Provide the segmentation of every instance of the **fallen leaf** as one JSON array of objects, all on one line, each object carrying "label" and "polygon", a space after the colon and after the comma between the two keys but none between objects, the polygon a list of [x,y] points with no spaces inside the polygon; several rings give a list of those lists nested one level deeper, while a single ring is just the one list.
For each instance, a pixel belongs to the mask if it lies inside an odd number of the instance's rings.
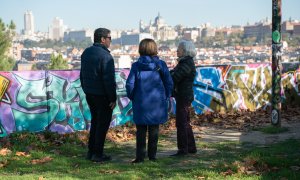
[{"label": "fallen leaf", "polygon": [[99,173],[106,174],[116,174],[121,173],[117,170],[100,170]]},{"label": "fallen leaf", "polygon": [[4,148],[0,150],[0,155],[2,156],[6,156],[10,154],[11,154],[11,150],[7,149],[8,148]]},{"label": "fallen leaf", "polygon": [[202,180],[206,178],[203,176],[199,176],[197,177],[196,175],[196,179],[201,180]]},{"label": "fallen leaf", "polygon": [[117,133],[116,136],[120,138],[124,137],[123,136],[123,134],[121,133]]},{"label": "fallen leaf", "polygon": [[31,160],[31,164],[43,164],[49,162],[53,160],[54,159],[48,156],[47,157],[43,157],[45,158]]},{"label": "fallen leaf", "polygon": [[220,173],[224,176],[231,175],[233,174],[233,171],[230,169],[226,170],[228,171],[222,172]]},{"label": "fallen leaf", "polygon": [[29,157],[30,155],[24,152],[18,152],[20,151],[16,152],[16,154],[14,155],[18,156],[22,156]]},{"label": "fallen leaf", "polygon": [[0,168],[5,167],[8,165],[8,161],[6,160],[2,161],[0,161]]}]

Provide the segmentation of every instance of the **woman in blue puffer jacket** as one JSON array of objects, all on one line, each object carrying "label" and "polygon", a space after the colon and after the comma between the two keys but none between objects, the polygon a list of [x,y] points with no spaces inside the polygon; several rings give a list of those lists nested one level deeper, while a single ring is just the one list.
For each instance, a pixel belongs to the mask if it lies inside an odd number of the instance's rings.
[{"label": "woman in blue puffer jacket", "polygon": [[173,82],[166,64],[166,63],[158,58],[157,46],[154,40],[150,39],[143,39],[139,45],[139,52],[140,56],[137,62],[133,63],[126,84],[127,96],[132,100],[133,116],[133,121],[135,122],[137,130],[136,135],[136,159],[131,163],[136,163],[143,162],[146,154],[146,134],[148,130],[148,156],[149,160],[156,160],[157,145],[158,141],[159,125],[165,123],[168,118],[168,100],[171,95],[173,87]]}]

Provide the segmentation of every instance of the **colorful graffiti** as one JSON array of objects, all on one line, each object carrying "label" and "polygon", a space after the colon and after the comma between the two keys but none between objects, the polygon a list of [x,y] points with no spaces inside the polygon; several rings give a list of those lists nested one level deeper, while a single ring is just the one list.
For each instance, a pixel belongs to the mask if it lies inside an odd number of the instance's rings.
[{"label": "colorful graffiti", "polygon": [[271,95],[270,91],[271,85],[271,67],[267,64],[251,64],[247,65],[225,65],[205,67],[201,67],[197,68],[197,73],[194,84],[195,100],[193,103],[197,113],[202,113],[205,111],[224,111],[232,109],[249,109],[254,110],[269,103]]},{"label": "colorful graffiti", "polygon": [[[73,71],[36,71],[14,72],[0,72],[0,92],[1,96],[0,107],[0,137],[6,136],[6,135],[15,131],[25,131],[38,132],[46,130],[62,133],[65,133],[89,129],[91,116],[79,79],[79,70]],[[129,71],[130,70],[118,70],[116,73],[116,77],[118,88],[117,94],[118,96],[118,102],[116,107],[113,112],[113,119],[111,123],[111,126],[121,125],[132,119],[131,106],[131,102],[126,96],[125,84]]]},{"label": "colorful graffiti", "polygon": [[[247,64],[243,65],[221,65],[201,67],[197,67],[197,74],[194,83],[194,89],[195,99],[193,105],[196,113],[200,114],[206,111],[225,111],[235,109],[247,109],[254,110],[260,108],[264,108],[271,105],[272,91],[272,70],[270,64]],[[287,64],[285,65],[291,67],[281,76],[281,83],[282,89],[280,89],[281,94],[280,98],[280,102],[288,102],[296,105],[300,105],[300,70],[299,63],[293,63],[293,65]]]},{"label": "colorful graffiti", "polygon": [[[0,72],[0,138],[15,131],[25,131],[38,132],[47,130],[61,133],[65,133],[89,129],[91,120],[89,109],[79,79],[79,70],[72,70],[68,71],[26,71]],[[194,89],[195,99],[192,103],[197,114],[203,113],[207,111],[225,111],[233,109],[247,109],[254,110],[261,107],[269,106],[271,101],[272,75],[271,64],[246,64],[244,65],[221,65],[197,67],[197,74],[194,83]],[[126,96],[125,83],[130,70],[127,69],[116,70],[117,93],[117,105],[113,112],[111,127],[123,124],[132,120],[132,106],[130,101]],[[282,89],[285,93],[281,95],[282,100],[296,104],[300,104],[300,68],[298,63],[282,75]],[[172,97],[169,103],[169,112],[175,113],[175,102]]]}]

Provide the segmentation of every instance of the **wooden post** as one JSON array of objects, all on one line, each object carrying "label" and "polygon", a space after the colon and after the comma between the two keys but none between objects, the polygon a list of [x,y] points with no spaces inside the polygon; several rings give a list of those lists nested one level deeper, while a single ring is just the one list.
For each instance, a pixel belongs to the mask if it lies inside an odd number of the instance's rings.
[{"label": "wooden post", "polygon": [[272,104],[271,123],[275,126],[281,126],[281,90],[282,92],[281,83],[281,72],[282,68],[281,61],[282,52],[282,48],[281,37],[282,39],[281,30],[281,1],[283,0],[272,0],[272,101],[271,99]]}]

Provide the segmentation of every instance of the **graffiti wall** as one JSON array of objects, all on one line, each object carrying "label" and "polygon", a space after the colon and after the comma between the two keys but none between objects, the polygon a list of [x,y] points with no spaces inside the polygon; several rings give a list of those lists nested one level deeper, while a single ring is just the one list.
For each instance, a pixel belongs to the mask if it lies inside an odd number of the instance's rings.
[{"label": "graffiti wall", "polygon": [[[78,70],[72,71],[30,71],[0,72],[0,138],[14,131],[25,131],[38,132],[46,130],[57,132],[66,133],[81,130],[89,129],[91,117],[89,109],[80,83]],[[116,74],[118,101],[117,105],[113,112],[113,118],[111,126],[123,124],[131,120],[132,116],[131,109],[131,104],[129,100],[126,96],[125,83],[130,70],[117,70]]]},{"label": "graffiti wall", "polygon": [[[72,70],[68,71],[22,71],[0,72],[0,138],[15,131],[26,131],[37,132],[48,130],[61,133],[65,133],[89,129],[91,117],[84,93],[81,87],[79,76],[79,70]],[[258,108],[270,105],[271,95],[271,91],[272,73],[270,64],[245,64],[243,65],[221,65],[197,67],[197,74],[194,83],[194,89],[195,99],[192,103],[197,114],[200,114],[206,111],[224,111],[234,109],[247,109],[254,110]],[[117,93],[117,105],[113,112],[111,127],[123,124],[132,120],[132,115],[131,102],[126,96],[125,83],[130,70],[127,69],[116,70]],[[300,71],[299,64],[294,64],[293,66],[289,65],[283,68],[284,72],[282,75],[282,100],[289,103],[300,104]],[[175,102],[173,98],[169,101],[169,112],[175,112]]]},{"label": "graffiti wall", "polygon": [[[253,110],[270,105],[271,98],[272,76],[271,64],[245,64],[241,65],[222,65],[198,67],[197,70],[197,74],[194,83],[194,90],[195,98],[193,105],[196,113],[200,114],[206,111],[224,111],[234,109],[248,109]],[[285,64],[283,68],[282,81],[281,80],[282,88],[281,93],[282,101],[300,105],[300,72],[299,63],[291,63],[289,64]]]},{"label": "graffiti wall", "polygon": [[89,128],[90,115],[86,100],[80,84],[79,75],[79,71],[22,71],[18,72],[0,72],[0,78],[2,82],[1,92],[0,119],[1,134],[3,136],[14,131],[26,131],[37,132],[47,130],[62,132],[71,132],[75,130],[83,130]]}]

